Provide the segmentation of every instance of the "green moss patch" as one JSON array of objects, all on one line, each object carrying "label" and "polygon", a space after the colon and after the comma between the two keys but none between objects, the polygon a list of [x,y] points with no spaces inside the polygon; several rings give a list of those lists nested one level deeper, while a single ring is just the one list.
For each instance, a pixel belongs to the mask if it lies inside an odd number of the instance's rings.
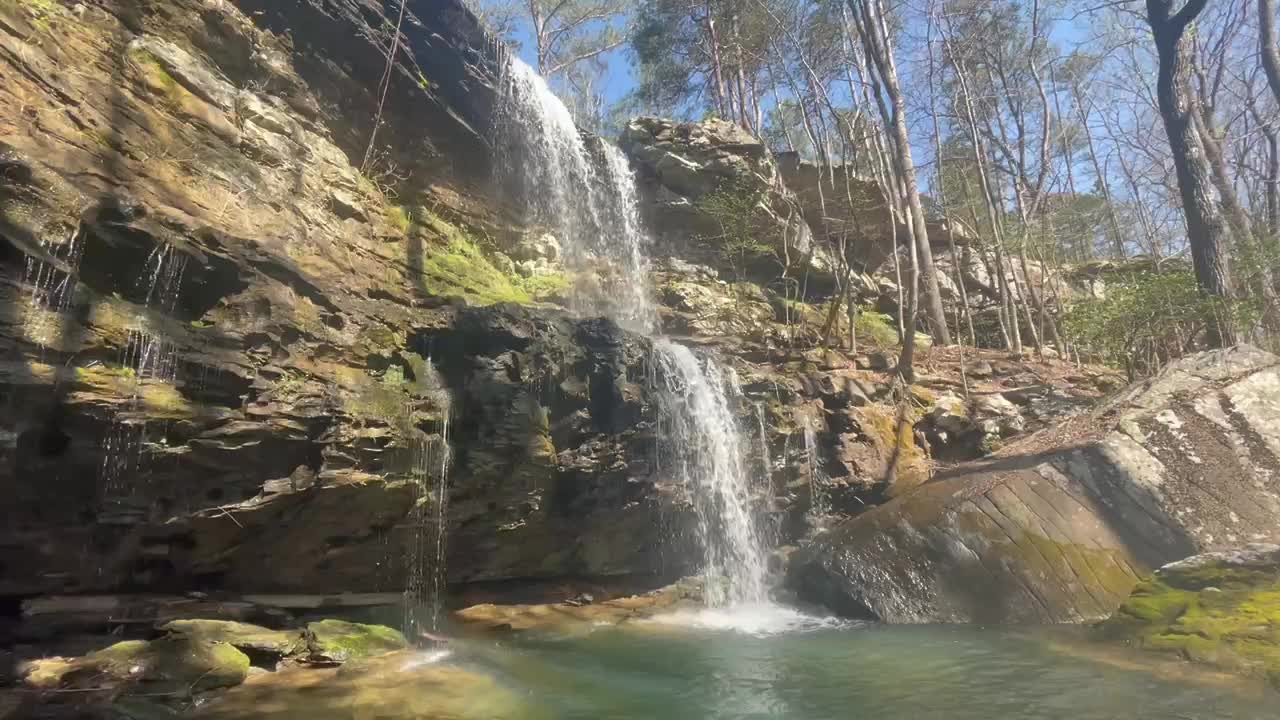
[{"label": "green moss patch", "polygon": [[241,684],[246,678],[250,668],[250,658],[228,642],[174,635],[151,641],[124,641],[72,661],[60,658],[37,661],[24,678],[28,686],[44,689],[75,689],[119,687],[136,694],[169,694],[176,697]]},{"label": "green moss patch", "polygon": [[881,349],[890,348],[898,344],[898,334],[895,321],[888,315],[874,311],[862,310],[857,314],[855,322],[856,335],[859,343]]},{"label": "green moss patch", "polygon": [[419,226],[426,237],[434,241],[425,248],[421,264],[422,278],[426,291],[435,296],[461,298],[474,305],[483,306],[504,303],[529,304],[560,293],[567,287],[568,281],[561,273],[524,278],[501,269],[493,257],[486,253],[478,239],[430,212],[422,210]]},{"label": "green moss patch", "polygon": [[283,657],[300,651],[306,646],[299,631],[273,630],[240,622],[194,619],[173,621],[162,626],[161,630],[193,641],[207,644],[224,643],[242,651]]},{"label": "green moss patch", "polygon": [[1186,659],[1266,677],[1280,689],[1280,566],[1237,566],[1229,564],[1198,563],[1176,566],[1141,583],[1112,618],[1100,626],[1105,637],[1121,640],[1145,649],[1176,654]]},{"label": "green moss patch", "polygon": [[409,643],[400,632],[384,626],[368,625],[330,619],[308,624],[305,632],[312,662],[341,663],[351,660],[385,654],[407,648]]}]

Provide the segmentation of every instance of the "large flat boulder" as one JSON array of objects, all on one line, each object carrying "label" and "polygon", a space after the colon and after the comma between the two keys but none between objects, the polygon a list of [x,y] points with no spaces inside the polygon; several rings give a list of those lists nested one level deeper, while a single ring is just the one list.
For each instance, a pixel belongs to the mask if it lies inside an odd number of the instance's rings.
[{"label": "large flat boulder", "polygon": [[1280,541],[1280,358],[1244,345],[1186,358],[1092,412],[1008,446],[990,460],[943,472],[918,490],[846,522],[795,555],[789,579],[801,595],[845,614],[898,623],[949,622],[1016,623],[1083,622],[1107,618],[1151,570],[1195,554],[1247,543]]}]

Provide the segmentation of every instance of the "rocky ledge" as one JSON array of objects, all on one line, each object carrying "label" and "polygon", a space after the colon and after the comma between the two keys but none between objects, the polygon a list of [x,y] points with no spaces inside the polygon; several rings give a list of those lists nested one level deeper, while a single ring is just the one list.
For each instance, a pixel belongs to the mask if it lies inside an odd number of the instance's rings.
[{"label": "rocky ledge", "polygon": [[844,523],[794,555],[789,579],[802,596],[850,615],[894,622],[1062,623],[1105,619],[1117,609],[1140,579],[1161,565],[1203,552],[1280,539],[1280,425],[1280,359],[1247,346],[1189,357],[1091,412],[1006,446],[988,460],[943,471],[917,490]]}]

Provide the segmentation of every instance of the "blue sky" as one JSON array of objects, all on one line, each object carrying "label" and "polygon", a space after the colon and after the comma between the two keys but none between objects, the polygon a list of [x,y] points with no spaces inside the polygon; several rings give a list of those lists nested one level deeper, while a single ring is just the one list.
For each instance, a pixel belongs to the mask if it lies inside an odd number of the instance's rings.
[{"label": "blue sky", "polygon": [[[629,48],[626,44],[609,54],[604,92],[606,103],[611,105],[623,99],[635,86],[634,68],[629,53]],[[513,37],[520,47],[518,55],[527,63],[536,68],[536,52],[528,29],[523,23]]]}]

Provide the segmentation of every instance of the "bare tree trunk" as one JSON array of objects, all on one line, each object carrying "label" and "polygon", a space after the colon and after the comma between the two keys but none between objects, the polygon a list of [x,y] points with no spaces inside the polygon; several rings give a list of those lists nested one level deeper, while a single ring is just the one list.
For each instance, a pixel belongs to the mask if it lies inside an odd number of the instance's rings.
[{"label": "bare tree trunk", "polygon": [[960,83],[971,147],[989,223],[992,231],[995,267],[994,275],[1001,297],[1004,315],[1007,322],[1007,350],[1021,356],[1022,346],[1020,324],[1017,317],[1017,301],[1009,285],[1004,254],[1004,234],[987,165],[983,142],[979,132],[972,97],[963,63],[957,60],[955,66],[957,79]]},{"label": "bare tree trunk", "polygon": [[[935,57],[933,34],[935,28],[934,19],[934,11],[931,6],[929,15],[927,44],[928,60],[928,79],[930,95],[930,106],[935,156],[935,175],[937,179],[937,192],[939,203],[945,208],[947,204],[943,179],[944,157],[936,98],[936,81],[935,77],[937,62]],[[976,338],[971,316],[968,296],[964,281],[962,265],[963,261],[958,251],[952,233],[947,233],[948,246],[951,256],[959,300],[959,306],[956,313],[956,326],[957,334],[961,334],[960,314],[962,311],[967,322],[970,341],[976,346]],[[963,370],[963,338],[958,342],[961,346],[961,365]]]},{"label": "bare tree trunk", "polygon": [[1220,132],[1215,123],[1212,111],[1205,105],[1203,96],[1191,119],[1202,144],[1214,184],[1218,192],[1219,199],[1230,223],[1237,242],[1251,242],[1253,233],[1251,219],[1239,202],[1228,171],[1219,138]]},{"label": "bare tree trunk", "polygon": [[[899,85],[895,59],[881,0],[847,0],[856,17],[860,17],[863,43],[870,60],[881,80],[893,109],[885,123],[892,128],[894,151],[910,215],[909,225],[912,231],[913,245],[912,255],[919,263],[911,272],[922,274],[925,284],[926,313],[935,341],[943,345],[951,345],[951,336],[947,324],[927,231],[926,220],[911,152],[909,133],[907,126],[905,101]],[[907,367],[903,377],[913,376],[912,368]],[[908,322],[910,332],[915,321],[913,316]],[[914,337],[908,337],[907,341],[914,342]]]},{"label": "bare tree trunk", "polygon": [[1266,199],[1269,231],[1272,242],[1280,241],[1280,132],[1274,122],[1263,126],[1263,132],[1268,146],[1268,157],[1266,183]]},{"label": "bare tree trunk", "polygon": [[1124,241],[1124,236],[1119,223],[1106,174],[1102,168],[1088,122],[1089,116],[1080,97],[1079,87],[1072,86],[1072,95],[1086,140],[1092,166],[1107,209],[1110,228],[1112,232],[1115,257],[1123,259],[1126,255]]},{"label": "bare tree trunk", "polygon": [[738,99],[738,112],[740,124],[754,133],[759,132],[752,125],[748,108],[747,85],[745,78],[745,71],[740,32],[740,20],[736,11],[731,14],[731,29],[735,54],[735,80]]},{"label": "bare tree trunk", "polygon": [[[1069,143],[1061,104],[1060,93],[1055,92],[1053,99],[1056,114],[1059,119],[1058,125],[1059,129],[1058,137],[1065,168],[1068,193],[1074,205],[1078,198],[1078,194],[1074,176],[1074,155]],[[1089,244],[1083,248],[1077,247],[1076,258],[1080,260],[1091,260],[1094,254],[1092,238],[1089,238]],[[1056,86],[1056,73],[1052,64],[1050,64],[1050,86]],[[1087,128],[1082,128],[1087,135]]]},{"label": "bare tree trunk", "polygon": [[[917,245],[912,241],[909,245],[909,288],[907,294],[907,307],[903,314],[905,321],[903,331],[902,346],[897,369],[898,374],[908,383],[915,383],[914,359],[916,346],[916,317],[919,305],[920,265]],[[907,212],[905,216],[910,236],[917,237],[915,226],[916,216],[914,212]],[[899,189],[902,205],[908,205],[908,187],[900,180]]]},{"label": "bare tree trunk", "polygon": [[1277,37],[1276,24],[1277,11],[1276,0],[1258,0],[1259,28],[1262,64],[1270,87],[1278,104],[1280,102],[1280,41]]},{"label": "bare tree trunk", "polygon": [[732,115],[728,101],[721,59],[719,34],[715,23],[714,8],[712,1],[708,0],[704,3],[705,23],[713,74],[714,89],[716,94],[717,110],[721,118],[731,119]]},{"label": "bare tree trunk", "polygon": [[[1189,0],[1176,15],[1171,12],[1172,0],[1146,0],[1147,18],[1152,30],[1159,60],[1157,91],[1158,104],[1171,148],[1188,231],[1188,237],[1198,283],[1206,294],[1218,301],[1229,302],[1233,296],[1229,264],[1229,231],[1213,198],[1211,174],[1194,120],[1197,110],[1188,86],[1188,59],[1183,47],[1187,26],[1205,9],[1208,0]],[[1210,347],[1225,347],[1235,343],[1236,335],[1231,318],[1225,308],[1217,308],[1208,320],[1207,340]]]}]

